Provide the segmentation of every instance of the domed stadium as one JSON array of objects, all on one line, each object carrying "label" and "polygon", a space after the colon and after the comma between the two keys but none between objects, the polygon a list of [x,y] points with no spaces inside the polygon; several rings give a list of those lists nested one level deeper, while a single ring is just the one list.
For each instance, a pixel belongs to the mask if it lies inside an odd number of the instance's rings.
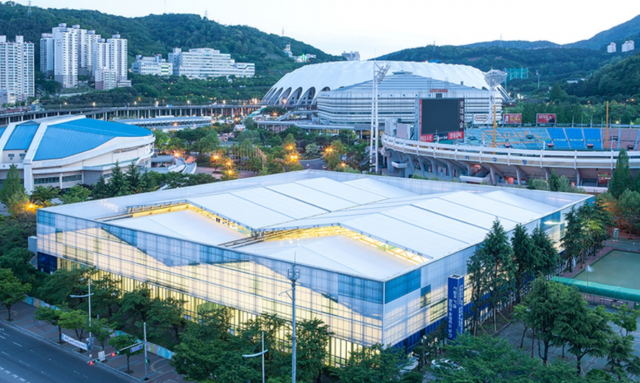
[{"label": "domed stadium", "polygon": [[80,184],[94,184],[100,176],[110,177],[112,168],[117,161],[123,167],[135,166],[148,167],[153,153],[154,137],[150,130],[134,126],[86,118],[82,116],[64,116],[16,123],[0,128],[0,148],[2,155],[0,166],[0,181],[5,179],[11,165],[15,165],[18,169],[27,191],[31,191],[37,186],[47,186],[67,188]]},{"label": "domed stadium", "polygon": [[[374,61],[347,61],[345,62],[335,62],[307,65],[287,74],[272,87],[262,100],[266,105],[283,105],[290,107],[312,106],[316,104],[318,95],[322,92],[333,90],[373,80]],[[382,65],[389,65],[389,74],[396,72],[409,72],[416,76],[461,85],[478,89],[489,89],[483,72],[470,66],[422,62],[385,61],[377,64]],[[507,97],[502,88],[498,87],[501,96]]]}]

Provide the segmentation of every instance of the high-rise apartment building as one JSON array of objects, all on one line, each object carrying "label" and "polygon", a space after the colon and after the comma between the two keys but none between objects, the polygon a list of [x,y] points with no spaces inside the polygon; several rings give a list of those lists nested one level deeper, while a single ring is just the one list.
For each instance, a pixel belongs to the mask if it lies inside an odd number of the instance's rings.
[{"label": "high-rise apartment building", "polygon": [[635,48],[635,42],[632,40],[628,40],[623,43],[621,47],[621,52],[626,52],[633,51]]},{"label": "high-rise apartment building", "polygon": [[136,61],[131,64],[131,69],[132,73],[144,75],[169,76],[173,75],[173,64],[163,59],[161,54],[157,54],[156,56],[148,57],[144,57],[140,55],[136,55]]},{"label": "high-rise apartment building", "polygon": [[184,52],[179,48],[174,48],[173,53],[170,53],[168,61],[173,64],[173,73],[177,76],[186,76],[190,78],[204,79],[209,78],[233,75],[237,77],[253,77],[255,73],[255,63],[236,63],[235,60],[231,59],[230,54],[224,54],[217,50],[209,48],[204,48],[190,49],[189,52]]},{"label": "high-rise apartment building", "polygon": [[348,61],[360,61],[360,56],[359,52],[356,52],[352,51],[350,52],[343,52],[341,56],[345,58]]},{"label": "high-rise apartment building", "polygon": [[2,99],[9,103],[16,101],[26,101],[28,97],[32,97],[35,95],[34,88],[34,44],[30,42],[24,42],[23,36],[15,36],[15,42],[8,42],[5,36],[0,36],[0,89],[5,95]]},{"label": "high-rise apartment building", "polygon": [[119,34],[114,34],[111,39],[104,40],[92,30],[81,29],[79,25],[74,25],[69,28],[66,24],[61,23],[49,33],[42,34],[40,55],[41,69],[47,76],[52,76],[66,88],[72,88],[77,86],[77,75],[84,75],[96,77],[96,70],[108,70],[116,73],[118,83],[127,84],[127,40],[121,38]]}]

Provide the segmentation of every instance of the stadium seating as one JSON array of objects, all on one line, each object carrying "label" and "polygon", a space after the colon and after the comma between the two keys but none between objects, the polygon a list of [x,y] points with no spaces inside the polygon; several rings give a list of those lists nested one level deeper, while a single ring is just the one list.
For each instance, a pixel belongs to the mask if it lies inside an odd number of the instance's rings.
[{"label": "stadium seating", "polygon": [[571,149],[579,150],[583,150],[587,149],[587,148],[583,132],[583,129],[579,128],[564,128],[565,132],[569,142]]},{"label": "stadium seating", "polygon": [[627,129],[620,129],[620,134],[619,138],[620,148],[623,148],[627,150],[632,150],[635,148],[638,136],[638,129],[625,128]]},{"label": "stadium seating", "polygon": [[602,130],[598,128],[584,128],[583,130],[586,143],[588,149],[590,144],[592,145],[592,149],[597,150],[601,150],[603,146],[602,145]]},{"label": "stadium seating", "polygon": [[571,149],[571,147],[566,137],[565,130],[562,128],[547,128],[548,131],[553,143],[553,148],[558,150],[562,150]]}]

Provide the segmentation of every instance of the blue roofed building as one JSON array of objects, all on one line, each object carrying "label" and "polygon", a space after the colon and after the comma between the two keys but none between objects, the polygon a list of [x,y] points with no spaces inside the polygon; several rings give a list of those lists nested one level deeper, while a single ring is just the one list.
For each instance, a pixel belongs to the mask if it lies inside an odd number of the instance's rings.
[{"label": "blue roofed building", "polygon": [[79,184],[93,184],[102,174],[108,179],[116,162],[125,168],[130,166],[149,167],[152,154],[154,138],[150,130],[134,126],[86,118],[82,116],[64,116],[10,124],[6,127],[0,128],[0,149],[2,153],[0,165],[0,180],[5,179],[11,165],[16,165],[20,172],[26,189],[31,192],[36,186],[48,186],[66,188]]}]

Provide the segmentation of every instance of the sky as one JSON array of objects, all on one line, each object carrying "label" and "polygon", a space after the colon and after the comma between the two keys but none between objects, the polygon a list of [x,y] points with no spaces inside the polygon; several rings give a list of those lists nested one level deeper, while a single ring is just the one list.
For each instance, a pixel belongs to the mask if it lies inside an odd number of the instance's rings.
[{"label": "sky", "polygon": [[[547,40],[561,44],[587,39],[602,31],[627,21],[640,14],[640,0],[538,0],[534,1],[500,0],[481,1],[477,0],[396,0],[392,1],[372,0],[197,0],[111,0],[107,1],[85,0],[31,0],[34,6],[49,8],[95,9],[102,12],[130,17],[167,13],[192,13],[204,16],[206,10],[209,19],[228,25],[248,25],[265,32],[284,35],[314,46],[328,53],[338,55],[344,51],[359,51],[363,60],[404,49],[429,45],[459,45],[492,40]],[[28,0],[17,0],[21,4],[27,4]]]}]

